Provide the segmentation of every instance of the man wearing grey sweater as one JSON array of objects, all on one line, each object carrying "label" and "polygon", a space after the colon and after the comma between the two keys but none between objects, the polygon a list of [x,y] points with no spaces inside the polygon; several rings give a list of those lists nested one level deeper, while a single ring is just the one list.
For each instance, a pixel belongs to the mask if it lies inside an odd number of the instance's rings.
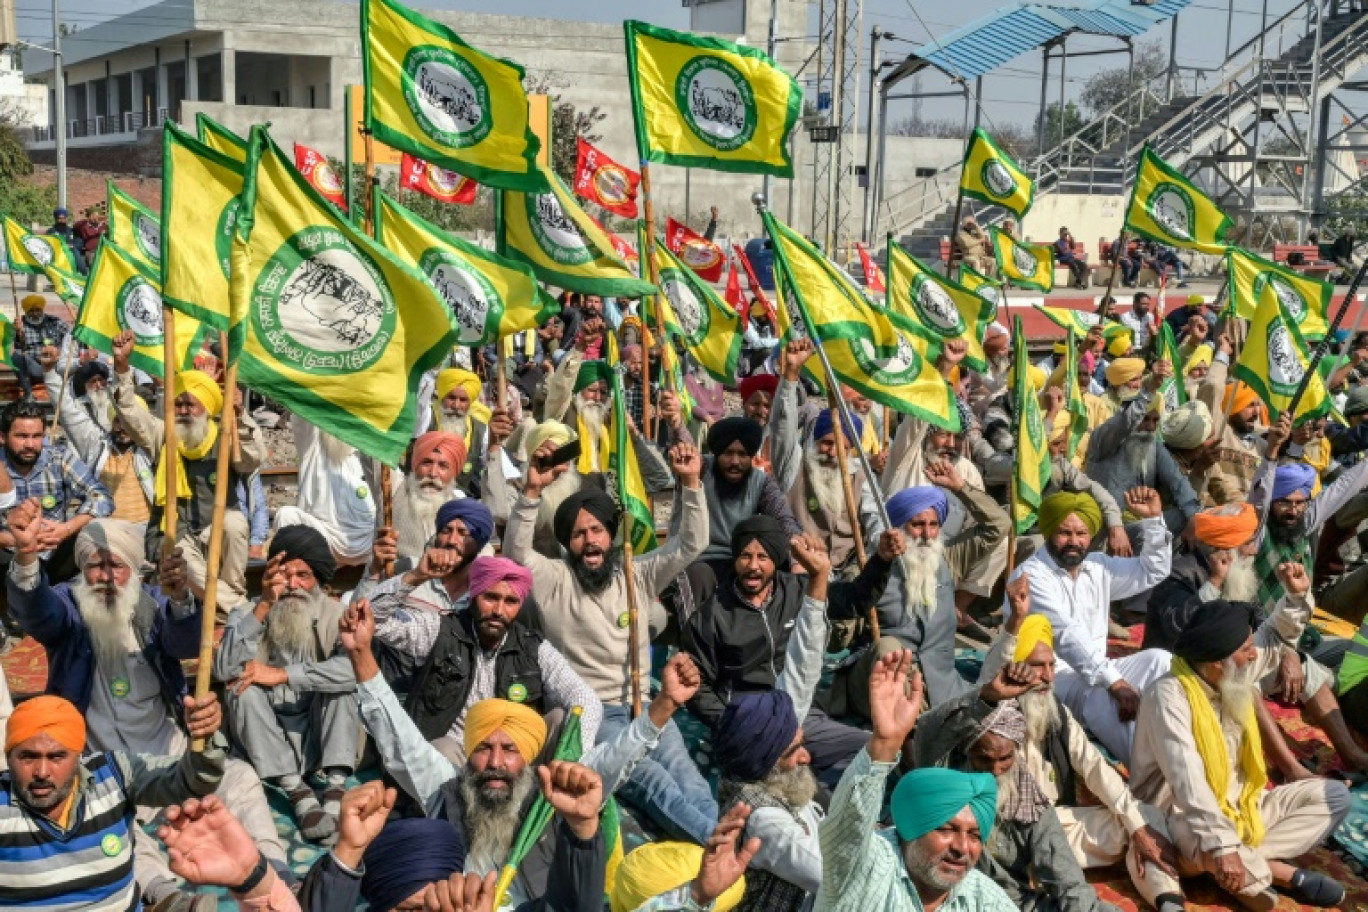
[{"label": "man wearing grey sweater", "polygon": [[[566,466],[543,470],[538,462],[556,448],[549,442],[530,458],[523,493],[511,511],[504,538],[504,555],[530,569],[544,634],[604,703],[604,716],[597,740],[608,741],[631,722],[631,644],[628,587],[620,546],[614,544],[621,513],[611,497],[595,489],[580,489],[557,508],[552,526],[565,555],[560,559],[548,559],[532,546],[541,493]],[[692,760],[673,721],[662,732],[658,747],[636,767],[620,794],[673,838],[706,844],[717,822],[718,808],[707,783]],[[633,582],[646,630],[657,631],[664,627],[665,614],[656,599],[669,583],[702,555],[709,542],[708,512],[700,477],[702,462],[697,448],[682,443],[669,450],[670,464],[681,486],[674,507],[681,513],[678,526],[665,545],[633,560]],[[638,660],[644,679],[650,667],[649,635],[637,637]]]}]

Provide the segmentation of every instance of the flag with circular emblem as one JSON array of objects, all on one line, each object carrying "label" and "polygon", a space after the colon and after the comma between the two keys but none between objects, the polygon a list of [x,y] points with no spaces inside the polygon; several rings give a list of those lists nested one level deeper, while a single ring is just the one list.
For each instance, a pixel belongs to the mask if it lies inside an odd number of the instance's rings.
[{"label": "flag with circular emblem", "polygon": [[1026,338],[1019,315],[1013,322],[1013,402],[1019,404],[1016,433],[1017,441],[1015,470],[1012,484],[1011,511],[1017,534],[1025,534],[1035,524],[1038,510],[1052,478],[1052,460],[1037,394],[1030,382]]},{"label": "flag with circular emblem", "polygon": [[496,193],[496,237],[498,253],[528,265],[542,282],[579,293],[633,298],[655,293],[655,286],[638,278],[614,252],[614,245],[607,235],[582,208],[554,172],[542,171],[550,188],[544,192],[524,193],[508,190]]},{"label": "flag with circular emblem", "polygon": [[987,204],[1000,206],[1010,211],[1018,218],[1024,217],[1031,207],[1034,199],[1034,184],[1008,154],[1002,150],[984,130],[976,128],[971,135],[963,160],[959,189],[961,194]]},{"label": "flag with circular emblem", "polygon": [[399,184],[401,188],[421,193],[442,202],[463,205],[471,205],[475,203],[478,193],[479,183],[447,169],[439,167],[407,153],[403,153],[401,157]]},{"label": "flag with circular emblem", "polygon": [[86,284],[86,277],[67,272],[49,265],[44,271],[45,275],[53,285],[54,291],[63,301],[70,305],[78,305],[84,296]]},{"label": "flag with circular emblem", "polygon": [[992,313],[989,322],[997,319],[998,308],[1000,301],[1000,291],[1002,283],[994,280],[965,265],[961,264],[957,278],[960,285],[978,295],[991,305]]},{"label": "flag with circular emblem", "polygon": [[633,553],[639,555],[655,549],[657,545],[654,518],[634,447],[629,435],[622,384],[622,365],[610,352],[609,370],[612,399],[611,431],[608,436],[609,446],[606,456],[608,468],[608,490],[629,522],[625,534],[632,545]]},{"label": "flag with circular emblem", "polygon": [[1279,298],[1289,317],[1296,325],[1303,339],[1319,341],[1328,330],[1326,313],[1334,295],[1334,286],[1302,274],[1237,247],[1232,247],[1226,253],[1228,280],[1228,294],[1227,309],[1242,319],[1253,320],[1265,290],[1270,289]]},{"label": "flag with circular emblem", "polygon": [[1171,166],[1146,146],[1142,151],[1135,183],[1125,216],[1124,230],[1160,243],[1216,255],[1224,254],[1229,246],[1223,239],[1234,224],[1212,200],[1179,171]]},{"label": "flag with circular emblem", "polygon": [[545,180],[536,163],[541,143],[532,131],[522,67],[510,61],[490,56],[468,45],[452,29],[392,0],[361,0],[362,57],[365,87],[365,124],[380,142],[493,187],[531,192],[545,189]]},{"label": "flag with circular emblem", "polygon": [[300,174],[325,198],[345,212],[346,208],[345,189],[341,179],[324,154],[314,149],[299,143],[294,143],[295,165]]},{"label": "flag with circular emblem", "polygon": [[74,274],[78,271],[70,248],[59,235],[31,233],[12,218],[4,217],[4,239],[6,256],[11,272],[23,274],[43,274],[45,269],[51,266]]},{"label": "flag with circular emblem", "polygon": [[1033,245],[1022,242],[1008,234],[990,226],[987,230],[991,241],[997,266],[1004,278],[1025,287],[1048,293],[1053,290],[1054,274],[1054,261],[1052,249],[1049,245]]},{"label": "flag with circular emblem", "polygon": [[764,52],[735,43],[662,28],[631,20],[624,25],[638,151],[643,160],[714,170],[793,177],[789,141],[802,109],[802,91],[798,84]]},{"label": "flag with circular emblem", "polygon": [[664,239],[666,246],[688,267],[707,282],[716,283],[721,280],[725,258],[718,245],[671,217],[667,219],[666,232]]},{"label": "flag with circular emblem", "polygon": [[113,181],[107,181],[108,237],[125,251],[132,254],[155,272],[160,275],[162,244],[160,218],[115,185]]},{"label": "flag with circular emblem", "polygon": [[577,141],[577,159],[573,189],[576,195],[624,218],[633,219],[638,218],[638,208],[636,200],[640,175],[617,163],[593,145],[578,136]]},{"label": "flag with circular emblem", "polygon": [[950,340],[962,340],[967,347],[964,363],[973,370],[983,372],[988,369],[987,358],[980,342],[995,308],[981,297],[955,282],[938,274],[898,245],[890,235],[887,245],[887,260],[889,268],[889,286],[884,305],[891,311],[910,320],[928,340],[940,344]]},{"label": "flag with circular emblem", "polygon": [[[1250,322],[1247,336],[1233,371],[1234,377],[1251,387],[1267,407],[1274,421],[1286,410],[1305,375],[1310,361],[1305,340],[1294,317],[1290,314],[1282,297],[1266,284],[1259,295],[1256,311]],[[1332,406],[1321,375],[1317,372],[1312,375],[1294,416],[1295,421],[1327,414]]]},{"label": "flag with circular emblem", "polygon": [[[228,331],[240,321],[242,313],[234,309],[230,286],[232,240],[240,212],[240,195],[243,184],[243,166],[238,161],[200,141],[168,122],[164,127],[162,217],[163,236],[162,291],[167,306],[203,322],[220,331]],[[230,357],[236,358],[234,347],[230,346]]]},{"label": "flag with circular emblem", "polygon": [[[131,365],[159,379],[164,375],[164,343],[163,304],[160,281],[154,272],[133,255],[106,237],[101,241],[91,268],[73,335],[80,342],[100,352],[112,354],[114,339],[126,330],[134,334],[134,347],[129,358]],[[176,362],[182,370],[191,368],[209,328],[195,319],[177,316],[176,325]]]},{"label": "flag with circular emblem", "polygon": [[666,245],[658,241],[652,248],[655,252],[661,296],[660,305],[667,328],[681,338],[692,356],[720,383],[734,383],[742,342],[741,321],[739,315],[708,285],[669,250]]},{"label": "flag with circular emblem", "polygon": [[1103,339],[1109,342],[1116,337],[1130,333],[1129,329],[1121,323],[1108,320],[1104,322],[1100,316],[1094,312],[1064,307],[1038,305],[1034,305],[1036,309],[1062,329],[1074,333],[1080,338],[1085,337],[1095,326],[1102,325]]},{"label": "flag with circular emblem", "polygon": [[236,133],[201,112],[196,114],[196,137],[209,148],[240,164],[245,163],[247,151],[247,141]]},{"label": "flag with circular emblem", "polygon": [[423,373],[439,365],[458,337],[450,309],[421,275],[346,219],[305,181],[260,125],[252,131],[242,193],[242,206],[232,256],[232,282],[235,301],[241,301],[245,334],[238,361],[241,381],[328,433],[388,465],[397,465],[410,441],[418,413],[416,394]]},{"label": "flag with circular emblem", "polygon": [[458,328],[458,346],[483,346],[510,335],[540,326],[560,309],[554,298],[542,289],[529,268],[449,234],[404,207],[376,188],[373,208],[376,239],[409,266],[422,273],[451,310]]}]

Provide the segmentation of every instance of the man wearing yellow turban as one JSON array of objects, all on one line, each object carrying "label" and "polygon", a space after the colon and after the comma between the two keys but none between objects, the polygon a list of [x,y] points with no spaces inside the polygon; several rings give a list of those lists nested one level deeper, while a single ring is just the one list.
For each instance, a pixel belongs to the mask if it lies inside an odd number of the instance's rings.
[{"label": "man wearing yellow turban", "polygon": [[1018,566],[1009,583],[1024,576],[1029,579],[1031,609],[1045,616],[1062,636],[1057,644],[1060,669],[1055,682],[1060,699],[1112,754],[1124,762],[1129,755],[1135,715],[1143,689],[1168,670],[1169,653],[1150,649],[1118,660],[1106,657],[1110,606],[1115,601],[1146,592],[1168,577],[1171,563],[1171,537],[1163,521],[1159,493],[1146,487],[1126,491],[1123,506],[1137,521],[1133,535],[1141,541],[1140,553],[1133,557],[1109,557],[1088,552],[1103,523],[1098,502],[1086,493],[1061,492],[1045,497],[1038,511],[1038,523],[1045,540],[1044,547]]},{"label": "man wearing yellow turban", "polygon": [[[195,370],[179,372],[175,377],[176,473],[177,544],[188,563],[191,588],[197,598],[202,598],[207,570],[208,542],[214,509],[218,446],[232,446],[229,477],[225,479],[227,511],[224,520],[217,612],[220,622],[246,601],[246,571],[250,533],[245,504],[238,496],[239,482],[248,478],[265,462],[266,448],[259,427],[242,409],[237,395],[226,404],[220,385],[207,374]],[[128,359],[135,343],[132,331],[124,331],[113,342],[113,357],[115,380],[113,398],[115,411],[135,445],[159,456],[153,487],[155,502],[148,522],[153,529],[162,529],[166,507],[166,470],[168,461],[163,451],[164,425],[159,415],[141,405]],[[235,440],[220,440],[220,415],[224,412],[235,418]]]},{"label": "man wearing yellow turban", "polygon": [[435,393],[433,430],[456,434],[465,442],[467,454],[456,479],[456,485],[470,496],[480,496],[480,480],[488,447],[488,424],[491,414],[489,406],[479,400],[483,386],[477,374],[454,366],[438,373],[435,383]]}]

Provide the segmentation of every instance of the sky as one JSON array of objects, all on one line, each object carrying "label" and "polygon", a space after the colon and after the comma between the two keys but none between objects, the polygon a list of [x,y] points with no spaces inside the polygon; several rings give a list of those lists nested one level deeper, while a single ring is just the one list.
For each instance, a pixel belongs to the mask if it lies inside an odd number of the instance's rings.
[{"label": "sky", "polygon": [[[876,25],[898,36],[882,45],[883,56],[897,58],[1010,2],[1004,0],[864,0],[864,36],[866,54],[870,29]],[[690,12],[677,0],[411,0],[415,7],[612,22],[628,18],[644,19],[669,27],[688,28]],[[1196,0],[1179,18],[1177,65],[1218,70],[1224,57],[1227,11],[1234,4],[1233,46],[1237,47],[1258,32],[1262,0]],[[1038,50],[1018,58],[984,79],[983,114],[988,124],[1031,124],[1039,106],[1041,58]],[[150,5],[145,0],[60,0],[63,20],[81,28]],[[46,0],[16,0],[20,36],[40,43],[51,39],[51,3]],[[1106,67],[1125,67],[1124,54],[1068,60],[1065,94],[1068,99],[1076,98],[1089,76]],[[927,100],[919,113],[925,118],[961,119],[963,102]],[[1119,47],[1116,41],[1081,35],[1070,40],[1070,50],[1096,50]],[[1297,0],[1268,0],[1270,20],[1298,5]],[[946,78],[930,74],[922,80],[922,91],[943,90],[950,87]],[[1167,23],[1140,40],[1160,42],[1167,50],[1170,31]],[[1059,95],[1058,62],[1054,62],[1048,96],[1052,102]],[[893,106],[890,121],[913,114],[910,101]],[[1208,76],[1197,88],[1203,92],[1220,82],[1219,76]],[[810,32],[815,39],[815,11]],[[760,7],[767,12],[768,4],[758,0]]]}]

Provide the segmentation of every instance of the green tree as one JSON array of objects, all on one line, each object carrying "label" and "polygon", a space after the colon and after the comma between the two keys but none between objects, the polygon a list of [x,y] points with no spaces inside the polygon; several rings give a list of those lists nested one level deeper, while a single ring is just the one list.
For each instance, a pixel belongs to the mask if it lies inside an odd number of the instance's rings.
[{"label": "green tree", "polygon": [[56,203],[56,189],[54,185],[38,183],[32,180],[34,166],[26,151],[14,113],[11,109],[0,109],[0,213],[13,218],[23,225],[48,224]]},{"label": "green tree", "polygon": [[552,104],[552,118],[551,159],[552,170],[567,184],[573,183],[578,154],[578,139],[583,138],[587,143],[601,142],[602,136],[598,129],[600,124],[607,119],[607,114],[597,106],[582,111],[563,99],[557,90],[565,84],[555,72],[527,76],[525,83],[528,94],[543,94],[549,96]]},{"label": "green tree", "polygon": [[[1085,123],[1076,103],[1070,100],[1064,107],[1062,118],[1060,107],[1057,102],[1049,104],[1044,113],[1044,148],[1048,150],[1082,129]],[[1040,141],[1042,118],[1038,115],[1034,124],[1036,143]]]},{"label": "green tree", "polygon": [[1080,103],[1092,118],[1098,116],[1124,101],[1129,95],[1132,85],[1137,88],[1162,76],[1167,72],[1168,62],[1162,45],[1157,41],[1140,44],[1135,50],[1133,83],[1129,67],[1119,67],[1099,71],[1088,79],[1080,96]]}]

